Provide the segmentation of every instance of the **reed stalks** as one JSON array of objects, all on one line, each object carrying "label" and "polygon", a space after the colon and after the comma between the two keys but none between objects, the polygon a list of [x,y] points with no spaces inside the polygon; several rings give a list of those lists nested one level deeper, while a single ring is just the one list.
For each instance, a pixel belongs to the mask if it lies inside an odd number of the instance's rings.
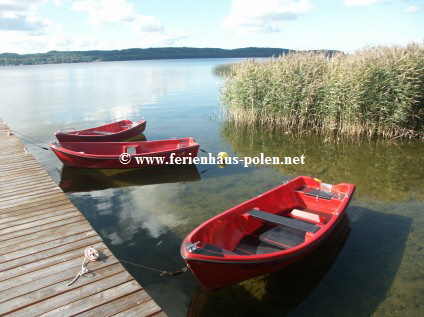
[{"label": "reed stalks", "polygon": [[287,130],[293,133],[330,135],[338,138],[346,136],[356,138],[393,138],[424,139],[424,48],[424,44],[411,44],[405,47],[381,47],[364,49],[353,54],[336,53],[331,57],[315,53],[292,53],[265,61],[247,61],[232,65],[230,70],[225,72],[225,82],[221,95],[227,120],[240,124],[253,124]]}]

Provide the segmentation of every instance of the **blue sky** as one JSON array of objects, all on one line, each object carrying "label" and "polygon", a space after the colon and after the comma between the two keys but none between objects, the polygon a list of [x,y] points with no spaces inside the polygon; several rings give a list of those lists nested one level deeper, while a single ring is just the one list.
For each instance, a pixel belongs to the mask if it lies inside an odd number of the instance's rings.
[{"label": "blue sky", "polygon": [[398,44],[403,45],[412,42],[424,42],[424,0],[221,0],[6,0],[0,0],[0,52],[32,53],[53,50],[76,50],[140,48],[174,46],[236,48],[253,46],[260,47],[275,47],[295,49],[334,49],[350,52],[369,46]]}]

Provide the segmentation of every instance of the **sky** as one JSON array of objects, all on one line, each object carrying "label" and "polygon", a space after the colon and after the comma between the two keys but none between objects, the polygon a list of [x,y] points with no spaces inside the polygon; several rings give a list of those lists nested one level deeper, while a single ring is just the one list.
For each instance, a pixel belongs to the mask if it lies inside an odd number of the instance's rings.
[{"label": "sky", "polygon": [[41,53],[53,50],[65,51],[74,50],[112,50],[116,49],[183,46],[190,47],[208,47],[232,49],[246,47],[272,47],[304,50],[309,49],[333,49],[350,52],[367,47],[381,45],[405,45],[412,42],[424,43],[424,0],[0,0],[0,52],[27,53]]}]

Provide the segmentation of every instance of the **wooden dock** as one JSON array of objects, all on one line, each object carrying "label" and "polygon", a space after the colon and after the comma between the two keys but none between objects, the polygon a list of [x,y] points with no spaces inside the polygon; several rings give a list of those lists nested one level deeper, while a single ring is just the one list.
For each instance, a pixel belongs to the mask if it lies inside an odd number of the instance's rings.
[{"label": "wooden dock", "polygon": [[[32,155],[26,153],[22,144],[16,136],[7,134],[10,130],[8,126],[0,120],[0,316],[71,316],[75,315],[90,316],[167,316],[161,309],[125,269],[106,246],[84,217],[71,202]],[[99,260],[88,264],[89,271],[70,286],[66,286],[81,269],[85,249],[91,245],[101,253]]]}]

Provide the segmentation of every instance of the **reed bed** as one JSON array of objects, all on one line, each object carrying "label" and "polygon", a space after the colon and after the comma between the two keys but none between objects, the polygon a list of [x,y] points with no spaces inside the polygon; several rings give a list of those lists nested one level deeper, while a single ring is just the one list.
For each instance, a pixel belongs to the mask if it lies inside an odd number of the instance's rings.
[{"label": "reed bed", "polygon": [[229,75],[231,75],[231,71],[232,71],[234,64],[218,64],[220,65],[216,65],[212,70],[213,74],[217,76],[225,77]]},{"label": "reed bed", "polygon": [[356,138],[412,138],[424,139],[424,44],[411,44],[405,47],[381,47],[364,49],[353,54],[336,53],[331,57],[315,53],[292,53],[266,61],[248,61],[232,65],[231,70],[226,72],[226,78],[221,97],[227,119],[237,124],[252,124],[284,129],[293,133],[330,135],[338,137],[346,136]]}]

